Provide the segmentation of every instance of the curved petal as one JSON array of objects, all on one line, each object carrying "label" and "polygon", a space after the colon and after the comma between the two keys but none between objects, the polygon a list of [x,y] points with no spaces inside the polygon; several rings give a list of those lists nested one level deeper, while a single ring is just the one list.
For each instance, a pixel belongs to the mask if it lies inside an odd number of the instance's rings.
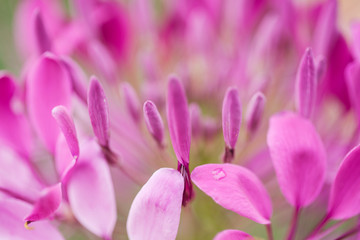
[{"label": "curved petal", "polygon": [[303,207],[312,203],[318,195],[323,185],[326,167],[326,154],[324,146],[316,130],[310,121],[296,114],[289,112],[274,115],[270,120],[270,125],[267,137],[267,143],[269,147],[270,153],[277,176],[281,191],[289,203],[296,207]]},{"label": "curved petal", "polygon": [[360,123],[360,102],[358,99],[358,94],[360,90],[360,63],[355,61],[355,62],[348,64],[345,71],[346,85],[347,83],[347,89],[349,93],[350,100],[355,111],[357,119],[358,119],[358,123]]},{"label": "curved petal", "polygon": [[171,139],[174,150],[177,157],[178,162],[184,165],[189,165],[189,156],[191,140],[191,131],[190,118],[189,114],[187,101],[184,89],[182,84],[176,77],[172,76],[169,81],[168,86],[167,111],[167,116],[170,134]]},{"label": "curved petal", "polygon": [[100,83],[95,76],[92,75],[88,92],[88,109],[92,126],[94,133],[98,140],[100,145],[104,146],[108,146],[109,142],[110,133],[109,128],[109,113],[107,100],[103,89]]},{"label": "curved petal", "polygon": [[17,88],[15,81],[12,76],[5,72],[0,72],[0,136],[0,142],[6,145],[15,150],[23,157],[27,157],[31,154],[32,146],[32,135],[30,126],[28,120],[23,113],[15,111],[12,104],[15,99]]},{"label": "curved petal", "polygon": [[253,95],[247,107],[246,116],[245,116],[247,128],[250,133],[254,133],[257,129],[258,128],[261,121],[264,109],[266,99],[262,92],[258,92]]},{"label": "curved petal", "polygon": [[360,146],[357,146],[350,151],[345,157],[343,161],[340,166],[331,189],[330,200],[328,208],[328,212],[329,216],[333,219],[341,220],[350,218],[360,213],[360,193],[359,189],[360,181]]},{"label": "curved petal", "polygon": [[50,240],[64,240],[64,238],[56,228],[51,225],[48,221],[41,221],[33,223],[31,231],[25,228],[23,223],[23,219],[26,214],[31,211],[31,205],[21,201],[7,198],[8,199],[0,199],[0,239],[22,240],[26,239],[27,240],[52,239]]},{"label": "curved petal", "polygon": [[220,232],[215,236],[213,240],[256,240],[252,236],[244,232],[238,230],[234,230],[230,229],[229,230],[225,230],[221,232]]},{"label": "curved petal", "polygon": [[183,192],[184,190],[184,181],[182,175],[176,170],[167,168],[163,168],[158,170],[153,174],[145,185],[141,189],[135,198],[131,206],[127,222],[127,229],[128,235],[131,240],[141,240],[145,239],[150,240],[155,240],[159,239],[166,240],[175,240],[179,224]]},{"label": "curved petal", "polygon": [[39,59],[32,68],[28,76],[26,85],[27,89],[27,105],[30,118],[36,132],[45,145],[51,153],[54,153],[57,139],[60,131],[55,120],[51,114],[53,108],[58,105],[62,105],[70,109],[71,101],[71,83],[67,73],[60,61],[55,55],[48,53],[44,53]]},{"label": "curved petal", "polygon": [[93,141],[81,145],[82,153],[78,161],[71,171],[67,183],[67,192],[70,205],[75,216],[80,223],[90,231],[99,236],[107,239],[111,237],[116,222],[117,214],[114,190],[110,173],[107,163],[102,157],[100,147]]},{"label": "curved petal", "polygon": [[223,207],[255,221],[261,224],[269,224],[272,213],[272,207],[271,200],[265,188],[256,175],[249,170],[243,167],[237,165],[225,163],[226,164],[207,164],[196,167],[192,172],[191,177],[193,181],[199,188],[213,199],[217,203]]},{"label": "curved petal", "polygon": [[66,140],[71,153],[75,160],[79,157],[79,145],[75,127],[74,122],[68,111],[65,107],[60,105],[53,108],[52,113],[53,116],[56,120]]},{"label": "curved petal", "polygon": [[31,212],[24,220],[28,223],[34,222],[37,221],[42,220],[51,216],[52,216],[59,207],[61,202],[62,196],[61,183],[59,183],[55,185],[44,189],[42,192],[40,197],[35,204],[34,207]]}]

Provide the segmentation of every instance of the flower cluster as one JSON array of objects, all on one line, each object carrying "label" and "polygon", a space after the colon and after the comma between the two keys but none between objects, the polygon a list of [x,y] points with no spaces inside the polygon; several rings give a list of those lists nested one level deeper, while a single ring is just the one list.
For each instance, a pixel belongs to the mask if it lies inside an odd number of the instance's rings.
[{"label": "flower cluster", "polygon": [[356,218],[360,212],[360,106],[358,91],[360,87],[360,23],[353,24],[350,37],[345,37],[337,26],[337,0],[303,3],[287,0],[244,0],[238,1],[192,0],[158,1],[137,0],[125,2],[113,0],[23,0],[18,2],[14,22],[15,43],[23,65],[17,77],[6,71],[0,71],[0,239],[54,240],[69,239],[103,239],[158,240],[191,239],[238,240],[259,238],[278,239],[344,239],[360,235],[360,226]]}]

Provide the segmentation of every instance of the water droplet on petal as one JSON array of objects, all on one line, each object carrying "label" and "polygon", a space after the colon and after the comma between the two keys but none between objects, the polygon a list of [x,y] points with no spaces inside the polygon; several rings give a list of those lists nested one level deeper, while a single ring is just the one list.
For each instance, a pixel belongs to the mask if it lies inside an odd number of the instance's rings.
[{"label": "water droplet on petal", "polygon": [[225,171],[221,168],[216,168],[218,169],[214,169],[212,172],[214,179],[219,180],[220,180],[226,177],[226,175]]}]

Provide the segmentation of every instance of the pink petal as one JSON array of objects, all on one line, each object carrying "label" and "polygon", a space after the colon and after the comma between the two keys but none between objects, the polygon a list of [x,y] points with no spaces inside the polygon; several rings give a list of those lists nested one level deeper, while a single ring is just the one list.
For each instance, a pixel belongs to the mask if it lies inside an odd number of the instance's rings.
[{"label": "pink petal", "polygon": [[360,63],[356,62],[354,62],[347,65],[345,72],[345,77],[349,94],[350,99],[353,107],[355,111],[359,124],[360,122],[360,102],[358,96],[360,89]]},{"label": "pink petal", "polygon": [[90,82],[88,93],[88,109],[92,126],[94,133],[98,140],[101,146],[108,146],[109,142],[109,133],[110,135],[109,126],[109,113],[107,100],[103,89],[100,83],[95,76],[92,76]]},{"label": "pink petal", "polygon": [[126,106],[127,109],[130,114],[130,115],[135,122],[139,122],[140,118],[141,107],[139,99],[134,89],[129,83],[125,82],[121,84],[122,90],[122,91],[124,95],[124,98]]},{"label": "pink petal", "polygon": [[246,116],[245,116],[247,128],[250,133],[254,133],[257,129],[262,119],[263,112],[266,99],[264,95],[260,92],[258,92],[253,95],[247,107]]},{"label": "pink petal", "polygon": [[172,76],[169,81],[168,85],[167,108],[167,116],[170,134],[171,139],[174,150],[178,160],[181,164],[185,165],[189,165],[189,156],[191,140],[191,129],[189,113],[188,108],[187,101],[184,89],[182,84],[176,77]]},{"label": "pink petal", "polygon": [[299,66],[296,80],[295,93],[295,97],[296,107],[299,114],[306,118],[310,118],[314,110],[316,99],[317,93],[316,95],[317,89],[317,78],[315,75],[315,68],[314,61],[311,48],[307,48],[302,58]]},{"label": "pink petal", "polygon": [[0,72],[0,135],[0,139],[1,143],[13,149],[23,157],[27,158],[31,154],[32,146],[32,134],[30,126],[28,120],[22,112],[16,112],[13,106],[14,101],[19,101],[21,100],[16,98],[16,93],[18,89],[12,76],[4,72]]},{"label": "pink petal", "polygon": [[358,43],[360,42],[360,22],[358,21],[356,22],[354,22],[351,27],[351,33],[353,42],[352,47],[354,56],[356,57],[357,61],[360,61],[360,47]]},{"label": "pink petal", "polygon": [[62,105],[69,108],[71,104],[71,83],[67,73],[60,61],[57,57],[49,53],[44,53],[32,68],[28,76],[26,85],[27,89],[27,104],[30,120],[31,120],[35,130],[38,135],[50,152],[54,153],[56,143],[59,133],[59,129],[55,120],[51,114],[53,108],[58,105]]},{"label": "pink petal", "polygon": [[37,221],[42,220],[51,216],[52,216],[59,207],[61,202],[62,196],[61,183],[59,183],[51,187],[49,187],[43,190],[40,197],[36,202],[31,212],[24,220],[28,223],[34,222]]},{"label": "pink petal", "polygon": [[161,117],[156,106],[153,102],[148,100],[144,103],[143,107],[144,117],[147,128],[153,137],[157,142],[160,146],[164,146],[164,125]]},{"label": "pink petal", "polygon": [[141,240],[145,239],[150,240],[156,240],[160,239],[165,240],[175,240],[179,224],[180,218],[182,199],[184,188],[184,181],[182,175],[176,170],[167,168],[163,168],[158,170],[153,174],[145,185],[141,189],[133,201],[129,213],[127,223],[127,230],[129,238],[133,240]]},{"label": "pink petal", "polygon": [[92,63],[97,69],[103,75],[107,81],[111,82],[115,81],[116,77],[116,65],[109,52],[100,42],[95,41],[91,41],[88,45],[87,49],[89,57]]},{"label": "pink petal", "polygon": [[32,224],[32,230],[27,230],[24,226],[23,219],[26,214],[31,211],[31,205],[21,201],[8,198],[4,199],[0,199],[0,239],[23,240],[38,240],[43,239],[60,240],[64,240],[64,239],[58,230],[47,221],[42,221],[36,222]]},{"label": "pink petal", "polygon": [[51,42],[48,35],[47,34],[41,14],[39,9],[36,9],[34,12],[33,19],[34,23],[33,24],[34,27],[36,48],[39,55],[43,54],[44,52],[52,50],[51,49]]},{"label": "pink petal", "polygon": [[86,85],[87,83],[87,78],[84,72],[78,64],[70,58],[68,57],[62,57],[61,59],[70,76],[70,77],[72,84],[73,90],[82,101],[86,103],[87,101],[87,89]]},{"label": "pink petal", "polygon": [[59,136],[56,147],[55,156],[55,161],[56,169],[58,173],[62,180],[68,170],[73,166],[74,162],[74,159],[76,163],[76,161],[70,151],[69,146],[64,136],[65,135],[59,135]]},{"label": "pink petal", "polygon": [[257,176],[247,169],[237,165],[225,163],[226,164],[207,164],[196,167],[192,172],[191,177],[193,181],[199,188],[213,199],[217,203],[223,207],[239,214],[261,224],[269,224],[272,213],[272,207],[271,200],[265,188]]},{"label": "pink petal", "polygon": [[192,103],[189,108],[190,114],[191,123],[192,135],[194,137],[198,137],[201,135],[202,131],[201,114],[201,110],[198,104],[194,103]]},{"label": "pink petal", "polygon": [[53,108],[52,113],[53,116],[56,120],[66,140],[71,153],[74,159],[77,159],[79,155],[79,145],[78,141],[75,127],[74,122],[68,111],[65,107],[60,105]]},{"label": "pink petal", "polygon": [[90,231],[98,236],[106,239],[111,238],[111,236],[115,226],[117,215],[116,205],[114,191],[111,177],[108,165],[102,155],[100,147],[93,141],[81,144],[82,153],[77,163],[71,172],[67,182],[67,190],[69,202],[74,215],[80,223]]},{"label": "pink petal", "polygon": [[300,116],[290,112],[287,112],[275,115],[270,119],[270,124],[267,139],[271,157],[274,165],[281,191],[289,203],[295,207],[303,207],[312,203],[318,195],[323,185],[326,167],[326,154],[324,146],[316,130],[310,121]]},{"label": "pink petal", "polygon": [[252,236],[244,232],[238,230],[234,230],[230,229],[229,230],[225,230],[221,232],[220,232],[215,236],[213,240],[256,240]]},{"label": "pink petal", "polygon": [[330,199],[328,209],[328,215],[333,219],[341,220],[350,218],[360,213],[360,193],[359,189],[360,181],[360,146],[356,146],[346,155],[343,161],[340,166],[331,189]]},{"label": "pink petal", "polygon": [[229,88],[226,93],[223,103],[222,110],[222,123],[224,138],[226,144],[230,149],[234,149],[237,141],[240,129],[241,119],[241,106],[240,102],[239,93],[236,88]]},{"label": "pink petal", "polygon": [[321,10],[320,15],[315,27],[313,42],[313,46],[314,52],[318,55],[322,55],[326,57],[331,47],[334,42],[336,31],[337,7],[337,0],[328,0],[322,5],[324,5]]}]

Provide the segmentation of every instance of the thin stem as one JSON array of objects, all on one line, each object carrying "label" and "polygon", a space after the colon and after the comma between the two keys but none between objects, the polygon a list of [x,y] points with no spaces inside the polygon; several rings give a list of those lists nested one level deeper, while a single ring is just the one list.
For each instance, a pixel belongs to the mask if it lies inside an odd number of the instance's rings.
[{"label": "thin stem", "polygon": [[341,235],[337,238],[334,240],[341,240],[351,236],[359,231],[359,227],[358,225],[356,226],[353,228],[352,228],[343,234]]},{"label": "thin stem", "polygon": [[268,235],[268,240],[273,240],[273,235],[271,223],[266,225],[267,237]]},{"label": "thin stem", "polygon": [[308,238],[314,237],[326,224],[330,218],[330,215],[328,214],[326,214],[322,220],[318,223],[314,229],[308,236]]},{"label": "thin stem", "polygon": [[287,235],[287,240],[293,240],[295,238],[297,226],[300,214],[301,208],[299,207],[295,207],[294,210],[291,224],[289,228],[288,237]]}]

